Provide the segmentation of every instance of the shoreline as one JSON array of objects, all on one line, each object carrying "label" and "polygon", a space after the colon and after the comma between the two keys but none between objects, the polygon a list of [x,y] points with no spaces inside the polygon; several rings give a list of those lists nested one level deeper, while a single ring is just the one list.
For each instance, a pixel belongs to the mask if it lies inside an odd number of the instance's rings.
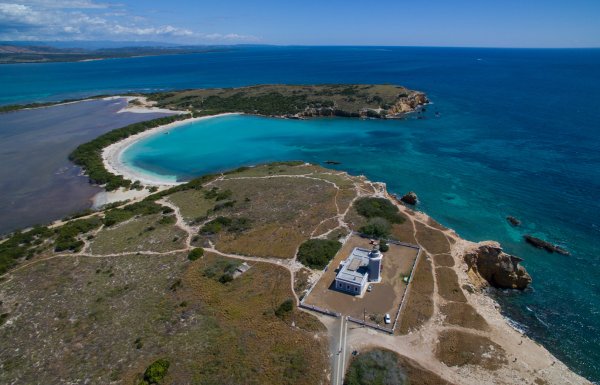
[{"label": "shoreline", "polygon": [[169,181],[168,179],[142,172],[132,168],[123,162],[122,157],[123,153],[130,147],[139,141],[151,136],[182,125],[215,118],[232,115],[240,115],[240,113],[233,112],[187,119],[161,126],[153,128],[135,135],[133,135],[123,140],[105,147],[102,152],[102,158],[105,168],[110,172],[116,175],[120,175],[133,182],[137,180],[144,185],[149,186],[167,187],[179,185],[186,182]]}]

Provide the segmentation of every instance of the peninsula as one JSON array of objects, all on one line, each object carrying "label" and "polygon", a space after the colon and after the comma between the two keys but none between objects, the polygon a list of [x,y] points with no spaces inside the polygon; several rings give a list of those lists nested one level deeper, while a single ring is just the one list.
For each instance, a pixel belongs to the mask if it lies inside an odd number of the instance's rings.
[{"label": "peninsula", "polygon": [[[75,150],[70,158],[85,169],[92,181],[113,189],[138,188],[142,193],[133,199],[111,203],[96,211],[83,213],[48,226],[40,226],[13,234],[0,244],[0,336],[8,348],[0,351],[0,383],[60,382],[65,383],[167,384],[182,383],[315,384],[363,384],[374,378],[391,378],[397,384],[589,384],[534,341],[512,327],[500,313],[498,304],[486,293],[489,287],[525,289],[531,281],[519,258],[506,254],[496,242],[471,243],[426,215],[407,206],[388,193],[385,184],[301,161],[277,162],[203,176],[177,185],[147,185],[127,179],[104,155],[109,148],[170,124],[221,113],[238,112],[299,119],[312,116],[399,117],[427,102],[424,94],[395,86],[339,85],[331,86],[260,86],[237,89],[199,90],[131,97],[130,108],[158,107],[175,109],[176,115],[111,131]],[[335,289],[336,272],[358,271],[359,266],[345,263],[357,248],[377,255],[381,276],[357,295]]]}]

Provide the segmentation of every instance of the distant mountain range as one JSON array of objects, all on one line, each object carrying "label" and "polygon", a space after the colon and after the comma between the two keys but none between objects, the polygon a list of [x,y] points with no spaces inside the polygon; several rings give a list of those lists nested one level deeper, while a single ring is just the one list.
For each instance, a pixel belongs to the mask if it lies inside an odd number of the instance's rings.
[{"label": "distant mountain range", "polygon": [[78,61],[141,56],[149,56],[178,54],[201,53],[226,50],[231,49],[231,46],[183,46],[165,43],[145,42],[88,42],[79,41],[75,42],[0,42],[0,64],[31,63]]}]

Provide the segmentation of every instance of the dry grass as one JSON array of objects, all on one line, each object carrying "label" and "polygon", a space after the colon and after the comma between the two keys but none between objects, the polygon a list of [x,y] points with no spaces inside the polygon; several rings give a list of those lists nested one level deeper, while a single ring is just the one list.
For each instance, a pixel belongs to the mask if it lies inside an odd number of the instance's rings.
[{"label": "dry grass", "polygon": [[134,255],[114,258],[59,258],[34,265],[25,272],[16,272],[13,280],[3,285],[0,295],[4,307],[10,310],[10,318],[0,329],[0,337],[2,341],[0,383],[47,383],[132,384],[150,363],[159,358],[167,358],[171,364],[164,384],[194,383],[295,384],[325,384],[327,342],[322,336],[323,327],[313,315],[298,311],[282,320],[274,315],[273,310],[284,300],[292,297],[287,269],[256,263],[244,274],[226,285],[202,275],[204,267],[221,258],[209,255],[192,263],[184,255],[158,256]]},{"label": "dry grass", "polygon": [[451,383],[443,379],[436,374],[424,368],[415,361],[406,357],[386,349],[376,348],[365,352],[353,358],[347,372],[346,383],[359,384],[379,384],[402,385],[406,384],[421,385],[452,385]]},{"label": "dry grass", "polygon": [[143,216],[102,230],[91,242],[89,251],[96,254],[107,254],[125,252],[150,251],[162,252],[174,250],[179,250],[185,248],[185,241],[186,233],[182,230],[173,224],[162,224],[158,221],[164,216],[158,214],[154,215]]},{"label": "dry grass", "polygon": [[[0,297],[11,309],[11,322],[0,328],[0,337],[3,347],[0,353],[0,361],[4,363],[0,376],[0,383],[89,383],[93,384],[120,383],[127,374],[145,366],[157,357],[167,354],[179,344],[185,335],[202,341],[205,318],[199,314],[192,325],[180,322],[178,306],[170,299],[170,287],[180,274],[185,264],[185,256],[158,257],[141,255],[109,259],[82,258],[72,257],[50,260],[33,266],[25,271],[16,273],[15,279],[3,287]],[[138,350],[133,342],[139,337],[144,345]],[[177,354],[185,355],[192,353],[180,350]]]},{"label": "dry grass", "polygon": [[259,166],[245,168],[229,174],[224,175],[225,179],[244,177],[259,177],[279,175],[300,175],[316,173],[325,171],[325,169],[319,166],[309,164],[293,165],[272,163],[274,164],[257,165]]},{"label": "dry grass", "polygon": [[438,376],[438,375],[424,368],[415,361],[410,359],[410,358],[398,355],[398,360],[400,367],[406,371],[408,379],[410,384],[415,385],[452,385],[451,383]]},{"label": "dry grass", "polygon": [[489,330],[489,326],[483,317],[477,313],[477,311],[470,305],[466,303],[454,302],[449,302],[439,307],[441,314],[445,316],[444,324],[449,325],[454,325],[477,330],[485,331]]},{"label": "dry grass", "polygon": [[319,180],[283,177],[283,178],[228,180],[220,181],[214,184],[224,190],[229,188],[233,193],[232,199],[237,202],[234,207],[223,211],[220,215],[245,217],[253,220],[252,228],[244,233],[234,234],[223,232],[216,236],[215,244],[218,249],[226,252],[264,257],[293,258],[299,245],[306,240],[323,219],[335,216],[337,212],[334,202],[336,190],[331,184]]},{"label": "dry grass", "polygon": [[451,268],[445,267],[437,267],[436,270],[436,280],[438,288],[438,293],[440,296],[448,301],[461,302],[466,302],[466,298],[460,287],[458,282],[458,278],[455,271]]},{"label": "dry grass", "polygon": [[453,257],[449,254],[439,254],[433,256],[434,263],[436,266],[453,267],[455,263]]},{"label": "dry grass", "polygon": [[303,267],[295,273],[294,278],[294,290],[298,297],[302,297],[308,288],[310,284],[309,279],[312,272],[308,269]]},{"label": "dry grass", "polygon": [[431,262],[429,257],[426,254],[421,256],[413,274],[410,291],[405,299],[406,303],[401,316],[399,326],[396,330],[400,334],[406,334],[412,330],[417,329],[430,319],[433,314],[434,307],[433,300],[434,285]]},{"label": "dry grass", "polygon": [[292,297],[289,281],[289,272],[282,268],[259,263],[253,264],[251,269],[233,281],[227,284],[220,283],[216,280],[203,276],[203,271],[220,259],[225,259],[209,254],[191,264],[184,277],[179,295],[190,304],[198,303],[209,308],[219,326],[217,339],[219,343],[205,355],[196,359],[197,370],[194,380],[199,383],[291,384],[316,384],[325,383],[324,373],[327,367],[326,352],[326,339],[319,337],[315,339],[315,330],[322,330],[322,325],[310,314],[298,312],[293,318],[298,327],[291,327],[291,316],[281,319],[274,315],[274,310],[285,300]]},{"label": "dry grass", "polygon": [[458,366],[473,365],[481,367],[488,370],[496,370],[508,363],[503,348],[488,338],[462,331],[454,330],[445,330],[440,333],[438,342],[435,353],[437,358],[445,364],[449,366]]},{"label": "dry grass", "polygon": [[204,196],[205,191],[193,190],[185,190],[187,191],[182,191],[169,195],[168,200],[180,208],[181,214],[186,222],[190,223],[200,218],[205,218],[208,214],[209,210],[213,208],[215,204],[215,199],[206,199]]},{"label": "dry grass", "polygon": [[418,222],[415,223],[417,232],[416,237],[420,245],[424,247],[430,254],[435,254],[450,253],[450,245],[447,239],[444,234],[440,231],[426,226]]},{"label": "dry grass", "polygon": [[393,224],[391,232],[392,238],[400,241],[409,243],[414,244],[418,244],[414,235],[414,230],[412,222],[407,219],[401,224]]}]

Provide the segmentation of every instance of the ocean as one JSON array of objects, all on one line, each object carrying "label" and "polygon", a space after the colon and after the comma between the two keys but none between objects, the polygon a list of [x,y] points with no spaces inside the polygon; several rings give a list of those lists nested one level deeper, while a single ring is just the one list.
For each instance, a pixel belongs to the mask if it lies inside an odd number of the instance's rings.
[{"label": "ocean", "polygon": [[[421,201],[419,208],[467,239],[477,241],[490,239],[500,241],[507,252],[520,256],[534,280],[531,289],[524,292],[495,292],[507,316],[569,366],[592,381],[600,381],[600,196],[600,50],[552,50],[360,47],[240,47],[228,51],[201,54],[123,59],[76,63],[0,65],[0,104],[89,96],[96,94],[206,87],[225,87],[267,83],[391,83],[426,92],[432,102],[420,120],[414,115],[402,121],[318,119],[301,122],[245,116],[232,116],[210,120],[173,130],[171,134],[149,138],[130,149],[124,157],[135,166],[159,174],[172,174],[184,179],[200,174],[263,161],[298,159],[320,163],[328,159],[341,162],[336,168],[387,183],[390,192],[416,191]],[[526,232],[568,248],[572,256],[551,254],[532,248],[521,240]],[[514,229],[505,221],[508,214],[523,220],[522,226]]]}]

